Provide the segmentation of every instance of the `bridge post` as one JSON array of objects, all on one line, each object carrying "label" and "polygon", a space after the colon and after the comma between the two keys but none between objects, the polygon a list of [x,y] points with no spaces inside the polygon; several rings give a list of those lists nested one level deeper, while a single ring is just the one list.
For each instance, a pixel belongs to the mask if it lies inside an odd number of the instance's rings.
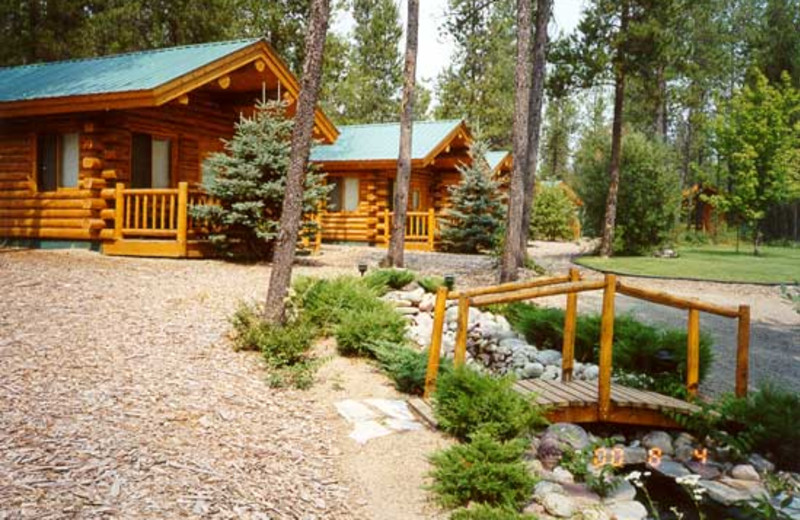
[{"label": "bridge post", "polygon": [[454,366],[457,368],[464,365],[466,357],[467,338],[468,332],[469,310],[470,304],[469,297],[463,293],[459,296],[458,303],[458,309],[457,328],[454,358]]},{"label": "bridge post", "polygon": [[600,420],[604,421],[609,417],[611,409],[610,395],[613,341],[613,335],[615,306],[616,276],[612,274],[605,274],[605,286],[603,296],[601,323],[601,331],[599,361],[598,396],[598,415]]},{"label": "bridge post", "polygon": [[690,398],[694,398],[697,394],[699,382],[700,331],[699,310],[695,308],[691,308],[688,313],[687,354],[687,390]]},{"label": "bridge post", "polygon": [[448,292],[448,288],[443,286],[437,289],[436,298],[434,309],[434,315],[432,336],[428,354],[428,360],[423,398],[428,399],[435,389],[437,380],[441,353],[442,336],[444,327],[446,304]]},{"label": "bridge post", "polygon": [[[577,293],[573,292],[567,294],[567,302],[566,307],[562,351],[562,382],[566,383],[572,380],[574,364],[574,347],[576,331],[577,309]],[[569,282],[578,282],[580,277],[578,270],[574,268],[569,269]]]},{"label": "bridge post", "polygon": [[750,309],[749,305],[740,305],[739,308],[737,341],[737,356],[735,392],[737,397],[746,397],[748,389],[749,365],[750,320]]}]

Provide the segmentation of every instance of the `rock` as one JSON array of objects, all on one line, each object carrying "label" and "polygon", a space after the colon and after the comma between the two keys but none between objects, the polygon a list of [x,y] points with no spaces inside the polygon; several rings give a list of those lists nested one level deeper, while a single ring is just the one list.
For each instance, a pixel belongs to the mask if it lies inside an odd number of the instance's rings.
[{"label": "rock", "polygon": [[571,472],[564,468],[559,466],[552,470],[552,480],[560,484],[569,484],[574,483],[574,477]]},{"label": "rock", "polygon": [[542,464],[545,469],[550,470],[556,466],[560,460],[563,453],[559,441],[554,437],[547,437],[543,436],[537,450],[537,455]]},{"label": "rock", "polygon": [[680,432],[677,436],[674,442],[674,445],[676,448],[681,445],[685,445],[694,446],[697,441],[692,435],[685,432]]},{"label": "rock", "polygon": [[662,455],[672,455],[674,452],[671,436],[666,432],[662,431],[651,431],[642,439],[642,443],[647,449],[656,448],[661,450]]},{"label": "rock", "polygon": [[446,322],[455,324],[457,320],[458,312],[458,308],[456,307],[451,307],[446,310],[445,314],[445,318]]},{"label": "rock", "polygon": [[511,337],[511,338],[502,339],[499,343],[500,347],[508,348],[513,351],[516,350],[521,350],[523,351],[530,346],[523,340],[516,338]]},{"label": "rock", "polygon": [[606,512],[599,508],[591,507],[593,508],[585,508],[580,511],[580,520],[609,520],[609,516]]},{"label": "rock", "polygon": [[544,368],[544,370],[540,376],[540,379],[548,381],[555,381],[561,379],[561,368],[553,365],[549,365]]},{"label": "rock", "polygon": [[560,366],[562,357],[561,353],[555,350],[547,349],[538,352],[536,359],[536,361],[546,366],[551,365],[555,365]]},{"label": "rock", "polygon": [[745,480],[726,477],[720,477],[717,482],[721,483],[732,488],[749,493],[753,498],[766,495],[766,491],[764,487],[761,483],[750,480]]},{"label": "rock", "polygon": [[731,476],[735,479],[750,481],[760,482],[760,477],[758,473],[752,465],[748,464],[740,464],[733,467],[731,471]]},{"label": "rock", "polygon": [[587,365],[583,372],[583,379],[589,381],[598,379],[599,375],[599,367],[595,365]]},{"label": "rock", "polygon": [[575,512],[575,504],[570,498],[558,493],[549,493],[543,497],[542,504],[549,515],[561,518],[570,518]]},{"label": "rock", "polygon": [[644,464],[648,458],[648,454],[646,449],[642,447],[625,447],[623,450],[624,457],[624,461],[625,465],[631,465]]},{"label": "rock", "polygon": [[754,467],[756,471],[761,473],[766,472],[773,472],[775,469],[775,465],[771,462],[758,454],[754,453],[748,457],[748,463]]},{"label": "rock", "polygon": [[523,379],[528,379],[537,378],[541,376],[545,370],[544,366],[539,363],[526,363],[522,369],[519,376]]},{"label": "rock", "polygon": [[532,475],[537,475],[541,474],[544,470],[544,468],[540,460],[535,458],[526,460],[526,467],[529,473],[534,474]]},{"label": "rock", "polygon": [[544,480],[537,483],[534,489],[533,498],[541,503],[544,499],[544,497],[550,494],[564,494],[564,490],[560,484]]},{"label": "rock", "polygon": [[630,500],[632,501],[622,501],[605,505],[605,512],[612,518],[618,520],[644,520],[648,514],[647,509],[640,502]]},{"label": "rock", "polygon": [[728,485],[724,481],[700,480],[698,484],[701,488],[705,490],[709,498],[717,502],[726,506],[731,506],[738,502],[751,499],[754,495],[750,492],[742,489],[737,489]]},{"label": "rock", "polygon": [[556,441],[558,446],[567,446],[575,450],[581,450],[589,446],[589,437],[585,429],[576,424],[568,423],[555,423],[548,427],[542,436],[542,441],[552,439]]},{"label": "rock", "polygon": [[673,479],[690,475],[692,473],[682,464],[669,460],[664,460],[662,459],[660,463],[661,464],[653,465],[648,464],[648,467],[661,474],[661,475],[669,477]]},{"label": "rock", "polygon": [[636,495],[636,489],[628,480],[620,479],[617,487],[606,497],[606,501],[610,502],[631,501],[635,499]]},{"label": "rock", "polygon": [[785,515],[785,517],[791,520],[800,520],[800,497],[791,497],[783,491],[773,498],[773,504],[779,512]]},{"label": "rock", "polygon": [[676,444],[674,458],[679,461],[684,463],[693,459],[694,453],[694,449],[692,445],[684,444]]},{"label": "rock", "polygon": [[389,302],[395,307],[414,307],[413,303],[411,301],[404,299],[390,299]]},{"label": "rock", "polygon": [[435,296],[430,294],[426,294],[423,298],[418,307],[421,312],[432,312],[434,308],[435,304]]},{"label": "rock", "polygon": [[720,476],[722,472],[720,470],[715,464],[704,463],[695,460],[691,460],[684,463],[685,466],[693,473],[699,475],[704,479],[711,480]]},{"label": "rock", "polygon": [[418,314],[419,310],[415,307],[407,306],[403,306],[395,308],[395,311],[402,315],[407,316],[412,316]]}]

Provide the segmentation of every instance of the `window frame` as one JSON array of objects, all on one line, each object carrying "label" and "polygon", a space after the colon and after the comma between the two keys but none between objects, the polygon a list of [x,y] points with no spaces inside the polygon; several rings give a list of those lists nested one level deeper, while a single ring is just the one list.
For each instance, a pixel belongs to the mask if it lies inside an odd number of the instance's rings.
[{"label": "window frame", "polygon": [[[55,193],[63,191],[76,191],[80,189],[81,173],[81,162],[82,158],[81,149],[81,140],[82,134],[78,129],[71,128],[49,131],[35,132],[31,134],[32,150],[33,180],[32,184],[36,193]],[[55,136],[55,190],[43,189],[43,182],[40,174],[41,162],[41,140],[48,136]],[[63,173],[64,166],[63,162],[64,140],[64,135],[73,134],[77,135],[77,171],[76,182],[74,186],[63,186]]]},{"label": "window frame", "polygon": [[153,132],[146,129],[142,129],[133,126],[129,130],[130,136],[129,143],[128,180],[128,185],[132,187],[133,181],[133,167],[134,157],[133,150],[134,134],[148,135],[150,139],[150,158],[149,187],[136,189],[165,189],[163,188],[153,188],[152,145],[154,140],[164,140],[169,141],[169,151],[168,155],[169,161],[168,171],[169,181],[169,185],[166,189],[175,189],[180,181],[178,164],[180,155],[178,150],[180,135],[176,133],[160,132]]}]

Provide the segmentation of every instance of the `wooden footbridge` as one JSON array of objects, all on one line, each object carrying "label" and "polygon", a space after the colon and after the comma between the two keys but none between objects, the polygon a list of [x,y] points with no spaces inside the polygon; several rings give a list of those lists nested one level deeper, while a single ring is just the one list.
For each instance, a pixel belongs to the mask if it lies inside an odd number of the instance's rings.
[{"label": "wooden footbridge", "polygon": [[[444,287],[437,290],[432,338],[429,355],[424,400],[428,399],[435,387],[439,366],[447,300],[458,300],[458,315],[454,363],[458,367],[465,363],[469,314],[469,308],[528,300],[546,296],[567,295],[562,352],[562,377],[560,381],[522,380],[515,385],[519,392],[532,395],[534,402],[546,407],[548,420],[580,423],[603,422],[665,427],[675,427],[674,414],[687,414],[700,410],[695,404],[652,392],[630,388],[611,382],[615,307],[616,293],[688,311],[687,322],[688,333],[687,352],[686,386],[690,401],[696,397],[699,383],[700,331],[699,312],[705,312],[739,320],[735,392],[738,397],[747,394],[750,323],[750,310],[748,305],[731,308],[636,287],[619,282],[614,275],[606,275],[603,280],[582,281],[577,269],[571,269],[568,275],[530,280],[453,292]],[[603,290],[598,382],[573,380],[574,354],[578,293]]]}]

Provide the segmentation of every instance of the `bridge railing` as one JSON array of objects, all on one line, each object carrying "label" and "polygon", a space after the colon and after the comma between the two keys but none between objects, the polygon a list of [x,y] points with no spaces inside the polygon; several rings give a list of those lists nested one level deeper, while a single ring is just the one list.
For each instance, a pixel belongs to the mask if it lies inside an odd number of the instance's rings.
[{"label": "bridge railing", "polygon": [[737,345],[736,396],[744,396],[747,392],[749,361],[750,311],[748,305],[741,305],[736,309],[631,286],[617,281],[615,274],[606,274],[603,280],[591,281],[582,281],[578,269],[571,269],[568,275],[516,282],[450,293],[446,287],[439,288],[436,296],[433,327],[424,394],[427,399],[434,390],[440,362],[442,338],[447,300],[458,300],[458,312],[454,359],[455,367],[465,364],[469,313],[469,308],[528,300],[540,297],[565,294],[567,297],[562,352],[562,382],[571,382],[574,363],[574,347],[577,322],[577,293],[588,291],[603,290],[599,360],[598,396],[599,418],[606,418],[610,411],[611,375],[616,292],[655,303],[688,310],[687,364],[686,385],[689,395],[693,397],[697,393],[699,381],[700,338],[699,313],[706,312],[738,320]]}]

